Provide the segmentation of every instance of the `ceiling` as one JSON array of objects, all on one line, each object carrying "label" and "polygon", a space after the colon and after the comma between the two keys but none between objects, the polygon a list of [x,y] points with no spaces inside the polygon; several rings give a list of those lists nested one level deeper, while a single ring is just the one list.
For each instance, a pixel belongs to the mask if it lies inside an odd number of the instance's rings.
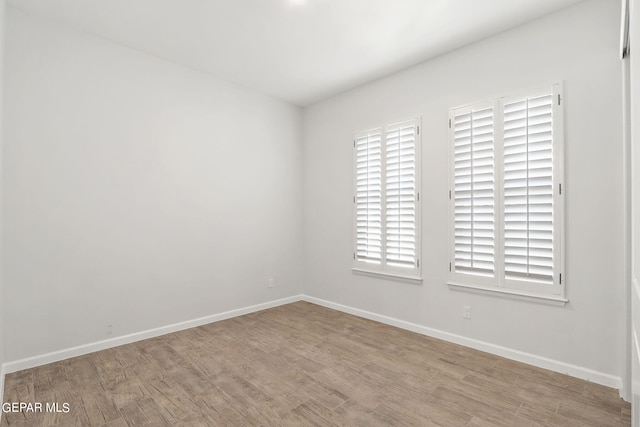
[{"label": "ceiling", "polygon": [[582,0],[93,0],[8,0],[10,6],[51,18],[122,44],[214,75],[231,82],[304,106],[366,82],[379,78],[443,53],[471,43],[576,3]]}]

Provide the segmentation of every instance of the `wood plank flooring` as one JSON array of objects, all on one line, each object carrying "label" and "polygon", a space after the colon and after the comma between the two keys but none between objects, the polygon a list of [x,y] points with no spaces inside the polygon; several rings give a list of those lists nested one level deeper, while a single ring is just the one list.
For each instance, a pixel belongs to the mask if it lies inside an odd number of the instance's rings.
[{"label": "wood plank flooring", "polygon": [[619,398],[616,390],[353,316],[304,302],[299,302],[11,374],[6,377],[4,402],[69,402],[69,413],[5,413],[0,426],[159,426],[168,425],[201,426],[305,426],[310,425],[389,426],[626,426],[630,425],[630,405]]}]

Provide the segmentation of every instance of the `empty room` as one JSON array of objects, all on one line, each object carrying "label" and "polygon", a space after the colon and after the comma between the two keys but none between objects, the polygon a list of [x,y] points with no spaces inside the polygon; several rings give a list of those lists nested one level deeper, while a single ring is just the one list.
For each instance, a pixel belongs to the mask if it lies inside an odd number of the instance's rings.
[{"label": "empty room", "polygon": [[640,0],[0,0],[0,267],[0,426],[377,426],[640,426]]}]

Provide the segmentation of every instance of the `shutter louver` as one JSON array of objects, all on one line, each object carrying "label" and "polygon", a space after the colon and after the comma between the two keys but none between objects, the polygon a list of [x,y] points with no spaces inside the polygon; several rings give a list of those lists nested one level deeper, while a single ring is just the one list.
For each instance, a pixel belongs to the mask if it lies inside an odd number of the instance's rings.
[{"label": "shutter louver", "polygon": [[474,110],[468,109],[455,111],[454,116],[453,134],[454,150],[454,264],[456,272],[494,276],[495,262],[495,212],[494,189],[495,185],[494,168],[494,113],[492,107]]},{"label": "shutter louver", "polygon": [[385,155],[386,163],[385,200],[386,228],[386,264],[390,266],[412,268],[416,267],[416,126],[414,120],[387,126],[386,131],[386,151]]},{"label": "shutter louver", "polygon": [[527,98],[504,104],[504,225],[505,275],[506,279],[522,279],[551,284],[553,283],[553,207],[553,103],[552,94]]},{"label": "shutter louver", "polygon": [[380,129],[357,135],[355,143],[356,157],[356,194],[355,198],[356,210],[356,260],[371,263],[380,264],[382,259],[382,133]]}]

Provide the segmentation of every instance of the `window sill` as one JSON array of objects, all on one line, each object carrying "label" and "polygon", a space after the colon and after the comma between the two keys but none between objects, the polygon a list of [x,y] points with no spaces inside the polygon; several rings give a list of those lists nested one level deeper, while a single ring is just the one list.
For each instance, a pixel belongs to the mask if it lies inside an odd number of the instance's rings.
[{"label": "window sill", "polygon": [[528,301],[533,301],[546,304],[558,306],[565,306],[569,301],[565,298],[558,295],[544,295],[525,292],[511,289],[497,288],[465,284],[453,282],[446,282],[450,289],[454,290],[475,292],[483,294],[501,296],[514,299]]},{"label": "window sill", "polygon": [[352,268],[352,272],[355,274],[372,277],[383,278],[395,280],[408,283],[417,284],[422,284],[422,277],[410,276],[387,272],[377,272],[361,269],[356,268]]}]

